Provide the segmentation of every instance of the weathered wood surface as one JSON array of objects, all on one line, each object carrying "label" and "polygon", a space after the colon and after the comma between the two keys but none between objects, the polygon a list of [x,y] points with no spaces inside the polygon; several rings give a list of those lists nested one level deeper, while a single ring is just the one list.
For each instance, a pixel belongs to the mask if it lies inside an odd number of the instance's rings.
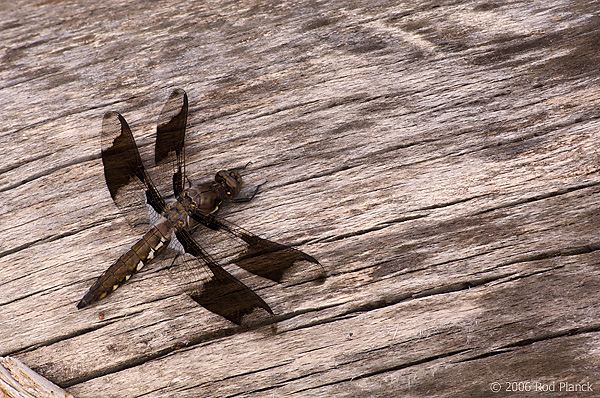
[{"label": "weathered wood surface", "polygon": [[0,357],[0,392],[4,398],[74,398],[57,386],[33,371],[17,359],[9,357]]},{"label": "weathered wood surface", "polygon": [[[592,396],[600,390],[600,213],[600,157],[596,146],[600,137],[600,5],[596,2],[305,1],[153,2],[108,0],[103,2],[17,1],[0,5],[0,116],[2,124],[0,168],[2,234],[0,240],[0,355],[12,355],[77,397],[242,397],[538,396],[536,381],[556,390],[551,397],[573,396],[562,382],[595,389],[577,396]],[[256,278],[245,278],[278,314],[277,330],[242,330],[199,307],[173,287],[162,260],[155,263],[97,306],[79,311],[74,307],[94,279],[135,241],[105,189],[99,155],[99,134],[103,112],[116,109],[127,118],[148,159],[158,112],[173,87],[185,88],[190,98],[188,153],[190,175],[195,181],[223,168],[253,162],[245,178],[250,186],[269,180],[252,203],[225,208],[222,215],[263,236],[296,245],[321,260],[331,276],[320,286],[274,286]],[[530,392],[506,392],[510,382],[529,382]],[[503,392],[490,391],[499,382]]]}]

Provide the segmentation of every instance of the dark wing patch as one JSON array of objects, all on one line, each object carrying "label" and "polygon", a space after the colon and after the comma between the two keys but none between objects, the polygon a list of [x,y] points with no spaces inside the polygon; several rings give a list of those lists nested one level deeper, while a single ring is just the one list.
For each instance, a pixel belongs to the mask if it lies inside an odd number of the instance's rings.
[{"label": "dark wing patch", "polygon": [[[279,283],[286,281],[315,280],[323,280],[325,276],[325,271],[321,264],[311,256],[301,251],[285,245],[262,238],[247,232],[241,232],[240,236],[248,245],[248,249],[232,260],[236,265],[252,273]],[[306,264],[302,264],[303,261],[313,264],[312,266]]]},{"label": "dark wing patch", "polygon": [[176,231],[177,239],[187,253],[202,261],[212,272],[212,277],[201,285],[187,291],[190,297],[199,304],[210,311],[221,316],[238,325],[246,323],[246,318],[256,320],[256,311],[266,312],[270,318],[273,313],[269,306],[255,293],[240,281],[225,270],[204,251],[192,237],[188,230]]},{"label": "dark wing patch", "polygon": [[183,89],[174,89],[162,110],[158,121],[155,148],[155,165],[161,169],[159,173],[161,180],[157,180],[158,187],[164,193],[169,193],[174,192],[176,196],[184,189],[185,181],[185,161],[184,144],[188,110],[188,100],[187,95]]},{"label": "dark wing patch", "polygon": [[107,112],[104,116],[103,120],[101,140],[102,150],[102,158],[106,182],[112,199],[133,226],[137,223],[145,212],[146,203],[151,206],[158,214],[165,208],[165,203],[153,184],[144,167],[131,131],[125,119],[118,112]]},{"label": "dark wing patch", "polygon": [[278,283],[297,283],[305,281],[315,281],[322,283],[326,275],[325,269],[315,258],[297,249],[259,237],[231,222],[211,214],[205,214],[199,211],[193,211],[191,217],[197,222],[214,230],[223,230],[245,242],[245,247],[240,250],[238,255],[229,260],[241,268],[256,275],[266,278]]}]

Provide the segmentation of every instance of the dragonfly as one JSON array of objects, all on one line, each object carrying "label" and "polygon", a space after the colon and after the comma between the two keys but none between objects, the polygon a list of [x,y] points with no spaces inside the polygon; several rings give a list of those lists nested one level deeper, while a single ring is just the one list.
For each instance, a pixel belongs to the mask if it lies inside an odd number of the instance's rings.
[{"label": "dragonfly", "polygon": [[[249,165],[218,171],[212,181],[191,185],[186,174],[185,149],[184,143],[188,112],[188,97],[183,89],[174,89],[159,115],[154,152],[154,170],[158,171],[155,184],[144,166],[130,127],[122,115],[111,110],[103,116],[101,139],[101,155],[106,183],[112,199],[124,217],[133,225],[138,225],[145,212],[149,216],[149,228],[139,240],[98,277],[77,305],[79,309],[89,306],[109,295],[167,249],[174,251],[185,260],[178,262],[186,265],[189,283],[185,290],[196,303],[238,325],[255,311],[264,311],[272,317],[273,311],[262,298],[225,268],[194,236],[199,229],[218,232],[218,238],[205,243],[235,248],[236,254],[229,250],[229,262],[251,273],[281,284],[288,274],[305,273],[309,280],[321,280],[326,277],[324,268],[315,258],[293,247],[262,238],[217,215],[221,206],[230,203],[249,202],[254,198],[262,184],[257,186],[250,195],[242,196],[242,172]],[[169,192],[169,196],[163,196],[160,192]]]}]

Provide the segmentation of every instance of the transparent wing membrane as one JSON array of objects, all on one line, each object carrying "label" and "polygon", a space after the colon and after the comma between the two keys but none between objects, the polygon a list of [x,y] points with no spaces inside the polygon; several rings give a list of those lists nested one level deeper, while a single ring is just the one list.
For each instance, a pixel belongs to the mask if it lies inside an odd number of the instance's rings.
[{"label": "transparent wing membrane", "polygon": [[205,271],[202,276],[199,268],[195,273],[193,268],[187,261],[181,272],[185,279],[192,279],[195,281],[186,290],[192,299],[205,308],[212,312],[222,316],[234,323],[241,325],[244,317],[260,309],[272,314],[270,307],[255,293],[240,281],[225,270],[195,241],[187,230],[175,232],[177,239],[186,252],[200,260],[207,266],[210,272],[208,279]]},{"label": "transparent wing membrane", "polygon": [[139,224],[147,212],[146,205],[150,205],[155,212],[159,213],[164,209],[165,203],[153,184],[144,167],[131,131],[125,119],[118,112],[107,112],[104,116],[101,136],[102,158],[106,183],[112,198],[130,224],[134,226]]},{"label": "transparent wing membrane", "polygon": [[155,147],[155,166],[158,168],[156,181],[158,189],[166,195],[176,194],[177,195],[183,191],[185,183],[185,155],[184,146],[188,109],[188,103],[187,94],[182,89],[175,89],[170,95],[160,114],[157,126],[157,131]]}]

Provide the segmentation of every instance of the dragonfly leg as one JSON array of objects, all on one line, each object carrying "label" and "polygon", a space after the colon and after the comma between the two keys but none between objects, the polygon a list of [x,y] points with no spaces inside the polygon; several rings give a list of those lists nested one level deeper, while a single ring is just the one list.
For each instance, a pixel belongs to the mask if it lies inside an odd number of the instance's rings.
[{"label": "dragonfly leg", "polygon": [[254,191],[250,196],[244,197],[240,197],[232,199],[231,198],[231,202],[235,203],[239,203],[248,202],[252,200],[256,195],[262,185],[263,185],[268,181],[266,181],[256,186]]}]

